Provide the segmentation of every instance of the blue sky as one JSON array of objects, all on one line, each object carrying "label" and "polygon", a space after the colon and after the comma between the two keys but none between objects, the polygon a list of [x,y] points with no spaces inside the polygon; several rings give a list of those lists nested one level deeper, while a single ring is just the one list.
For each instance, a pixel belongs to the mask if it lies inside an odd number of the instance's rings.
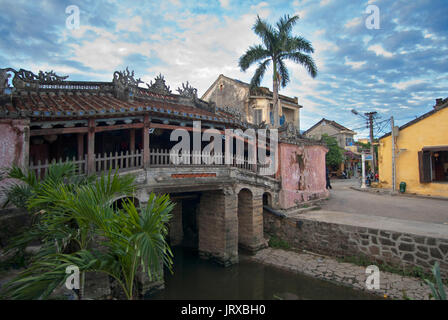
[{"label": "blue sky", "polygon": [[[219,0],[202,2],[174,0],[147,1],[51,0],[0,0],[0,67],[24,68],[36,72],[40,70],[54,70],[75,80],[111,81],[114,70],[122,70],[127,66],[135,71],[137,76],[148,82],[161,72],[173,90],[188,80],[202,95],[220,73],[249,83],[254,68],[242,73],[238,67],[238,59],[250,45],[260,42],[251,30],[257,14],[273,23],[284,14],[298,14],[301,18],[293,31],[311,41],[315,49],[314,58],[320,71],[315,79],[308,76],[304,68],[290,63],[291,83],[280,93],[299,97],[299,102],[303,107],[301,117],[301,129],[307,129],[323,117],[336,121],[357,131],[360,138],[367,135],[363,120],[349,112],[354,108],[361,112],[377,111],[382,120],[394,115],[399,126],[430,110],[437,98],[448,97],[448,0],[395,0],[345,1],[339,0],[253,1]],[[369,4],[375,4],[380,9],[380,29],[369,29],[364,25],[368,15],[364,12]],[[66,28],[66,8],[70,4],[80,8],[80,27],[76,31]],[[263,85],[272,88],[270,71],[263,80]]]}]

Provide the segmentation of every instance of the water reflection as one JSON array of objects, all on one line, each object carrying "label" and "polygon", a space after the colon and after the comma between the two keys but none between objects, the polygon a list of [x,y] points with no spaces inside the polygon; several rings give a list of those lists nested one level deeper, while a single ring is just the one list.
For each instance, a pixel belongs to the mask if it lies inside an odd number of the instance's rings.
[{"label": "water reflection", "polygon": [[205,300],[251,300],[255,299],[262,300],[272,300],[279,299],[283,300],[332,299],[354,300],[359,299],[376,299],[372,296],[352,289],[309,277],[299,275],[276,268],[249,261],[240,257],[240,264],[224,268],[213,263],[199,259],[197,255],[192,251],[180,248],[175,248],[174,274],[165,274],[165,290],[148,297],[148,299]]}]

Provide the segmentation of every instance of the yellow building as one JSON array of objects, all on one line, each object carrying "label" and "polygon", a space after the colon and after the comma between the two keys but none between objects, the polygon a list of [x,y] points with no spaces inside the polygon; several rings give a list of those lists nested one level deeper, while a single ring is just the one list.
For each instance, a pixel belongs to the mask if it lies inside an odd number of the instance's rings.
[{"label": "yellow building", "polygon": [[[406,124],[400,127],[396,139],[396,187],[399,191],[399,184],[404,181],[407,185],[406,192],[426,195],[448,197],[448,98],[444,99],[437,99],[433,110]],[[382,186],[386,188],[392,188],[392,138],[390,133],[380,138],[379,149],[379,177]]]},{"label": "yellow building", "polygon": [[366,138],[362,138],[358,139],[358,142],[365,144],[368,144],[370,141],[370,139]]}]

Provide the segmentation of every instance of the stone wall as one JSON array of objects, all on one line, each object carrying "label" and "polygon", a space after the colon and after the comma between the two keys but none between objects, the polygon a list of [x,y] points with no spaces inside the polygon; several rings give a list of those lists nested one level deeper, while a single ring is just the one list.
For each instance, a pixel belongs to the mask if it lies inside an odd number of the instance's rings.
[{"label": "stone wall", "polygon": [[223,191],[211,191],[203,192],[200,202],[197,220],[199,232],[199,253],[202,258],[211,259],[223,265],[227,266],[238,262],[238,229],[237,206],[237,195],[231,190]]},{"label": "stone wall", "polygon": [[439,262],[442,275],[448,278],[448,238],[442,239],[399,232],[395,232],[376,229],[311,220],[304,218],[289,218],[276,216],[264,211],[264,222],[265,232],[272,234],[288,242],[292,247],[326,255],[338,257],[363,256],[373,261],[387,263],[394,266],[405,268],[420,267],[428,273],[436,261]]},{"label": "stone wall", "polygon": [[[1,134],[0,139],[0,169],[11,167],[13,164],[22,167],[27,166],[29,161],[29,120],[0,119],[0,130]],[[12,182],[9,178],[4,180],[0,181],[0,188],[5,188]],[[0,206],[4,203],[5,199],[3,194],[0,194]]]},{"label": "stone wall", "polygon": [[180,200],[176,202],[176,206],[174,208],[171,213],[172,217],[171,222],[170,220],[169,231],[170,245],[172,246],[176,246],[181,244],[183,239],[183,234],[182,213],[182,201]]},{"label": "stone wall", "polygon": [[3,210],[0,210],[0,249],[4,247],[10,243],[10,239],[20,234],[26,227],[31,225],[31,216],[26,210],[22,209],[7,209]]},{"label": "stone wall", "polygon": [[327,150],[324,146],[317,145],[303,146],[299,146],[282,142],[279,146],[280,171],[281,183],[281,189],[279,193],[279,204],[281,209],[288,209],[297,206],[302,202],[329,197],[329,193],[326,188],[325,169],[325,157]]},{"label": "stone wall", "polygon": [[262,199],[262,195],[260,191],[251,190],[244,188],[238,192],[238,238],[239,246],[246,250],[253,253],[265,246],[263,231],[263,218]]}]

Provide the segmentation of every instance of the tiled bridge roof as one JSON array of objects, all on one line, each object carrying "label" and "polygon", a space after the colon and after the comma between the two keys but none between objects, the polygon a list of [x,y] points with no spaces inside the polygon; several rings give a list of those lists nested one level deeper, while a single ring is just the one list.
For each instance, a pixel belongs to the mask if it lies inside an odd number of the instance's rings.
[{"label": "tiled bridge roof", "polygon": [[[95,117],[110,117],[131,115],[144,113],[161,114],[169,118],[201,120],[239,126],[248,127],[247,123],[242,122],[234,116],[208,103],[197,98],[195,89],[187,86],[183,89],[178,89],[179,94],[173,94],[165,84],[163,77],[159,76],[154,84],[147,84],[148,88],[139,87],[140,80],[136,81],[129,72],[115,72],[113,82],[89,82],[67,81],[50,73],[50,77],[46,77],[40,72],[39,77],[28,71],[22,70],[16,71],[12,69],[0,69],[0,80],[4,86],[0,85],[0,118],[29,118],[33,120],[67,119]],[[9,73],[14,73],[13,88],[4,85]],[[124,81],[118,77],[124,77]]]}]

